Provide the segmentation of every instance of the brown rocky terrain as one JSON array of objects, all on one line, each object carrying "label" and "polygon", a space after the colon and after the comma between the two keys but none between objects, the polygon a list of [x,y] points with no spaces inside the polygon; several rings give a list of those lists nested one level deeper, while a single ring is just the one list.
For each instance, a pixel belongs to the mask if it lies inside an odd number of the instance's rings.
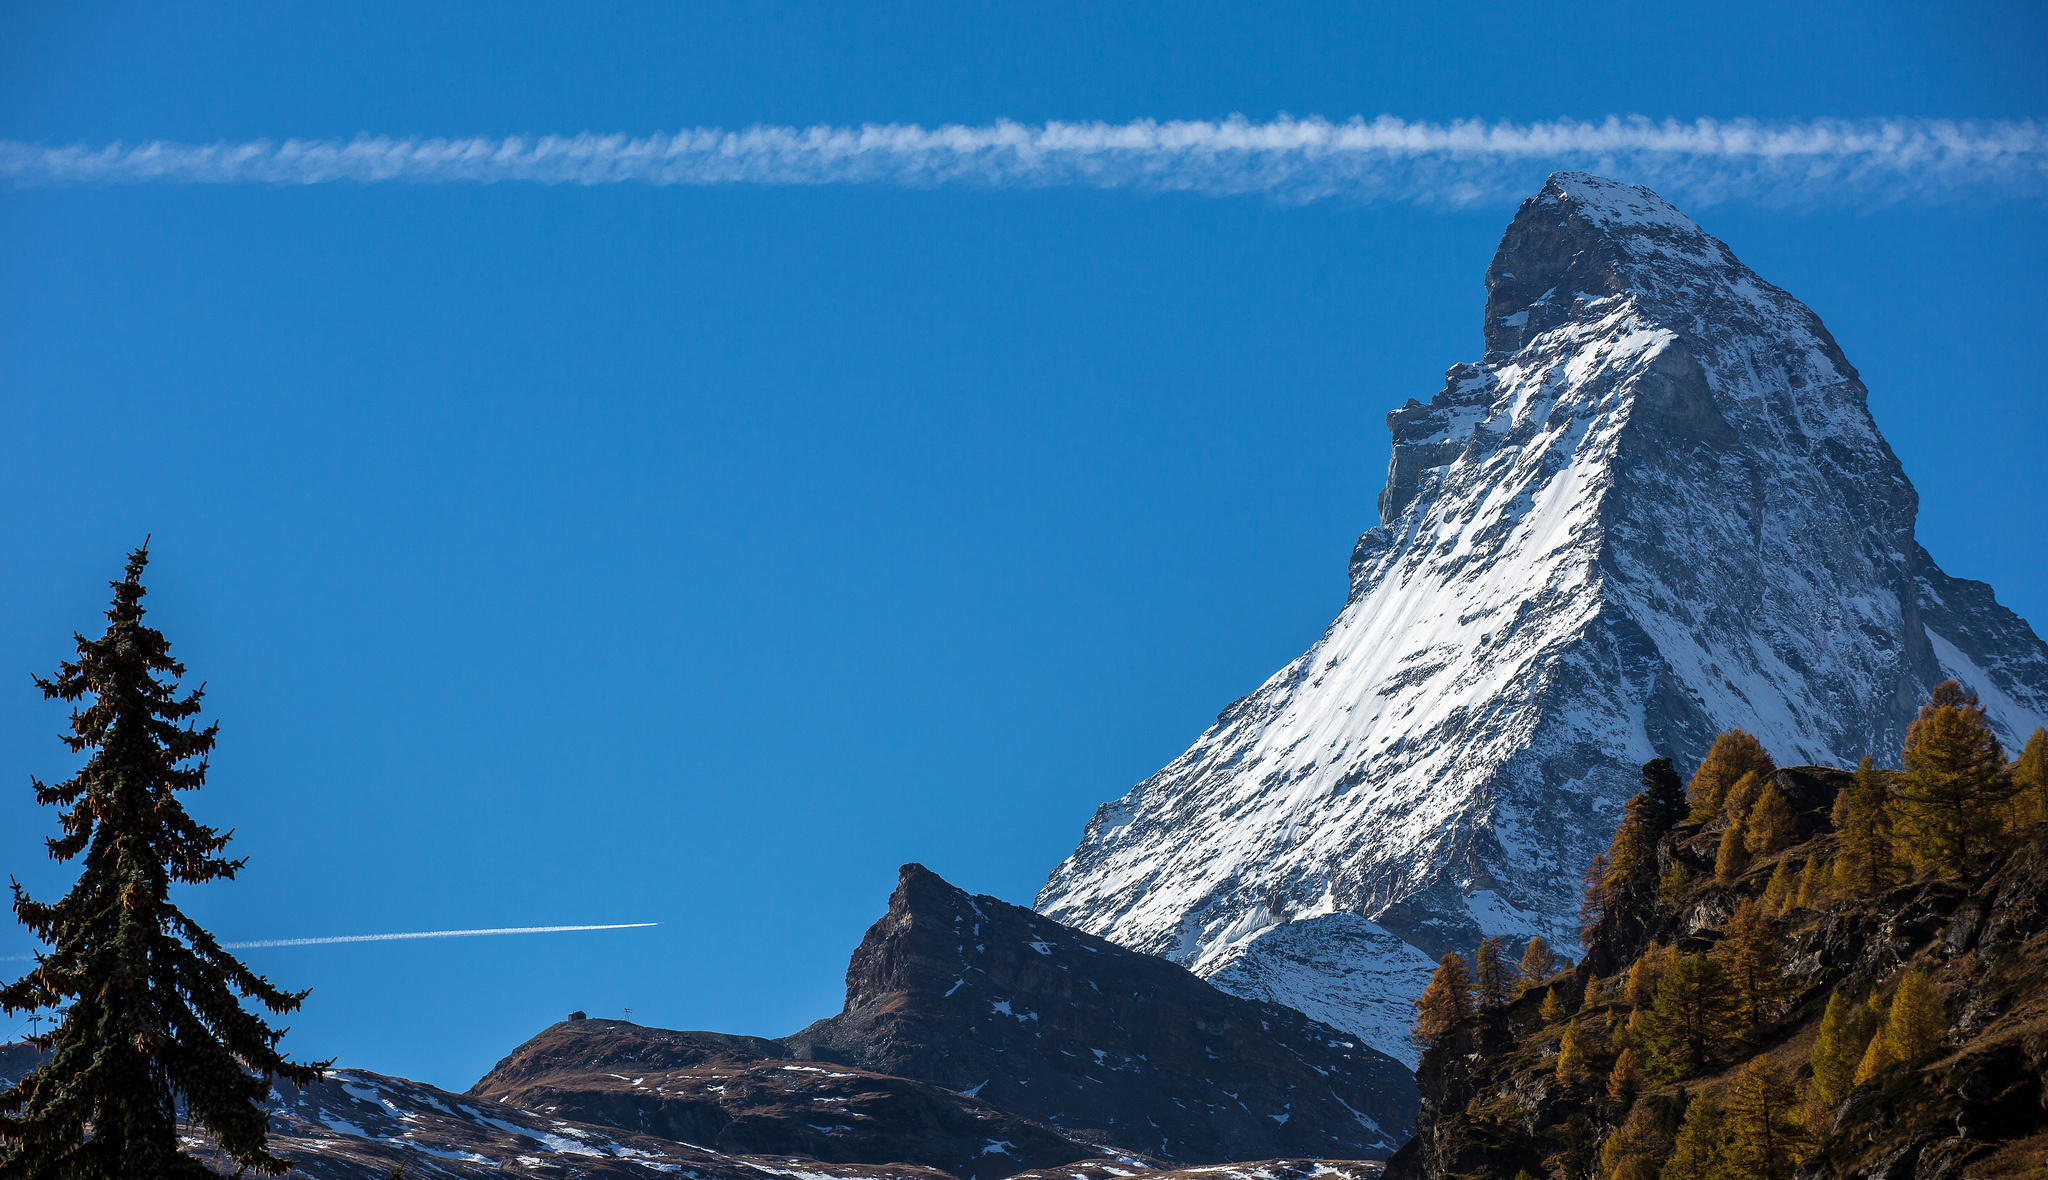
[{"label": "brown rocky terrain", "polygon": [[[828,1062],[791,1060],[784,1046],[766,1039],[646,1028],[615,1020],[573,1019],[553,1025],[517,1048],[472,1088],[469,1093],[551,1116],[633,1130],[736,1154],[783,1153],[842,1163],[909,1162],[942,1170],[965,1180],[982,1180],[1104,1156],[1104,1151],[965,1095],[926,1083]],[[1156,1165],[1133,1156],[1117,1162],[1126,1170]]]},{"label": "brown rocky terrain", "polygon": [[[486,1178],[509,1174],[599,1180],[652,1180],[684,1174],[711,1180],[954,1180],[942,1171],[908,1164],[872,1165],[832,1163],[785,1154],[731,1154],[653,1136],[566,1119],[361,1070],[331,1070],[323,1081],[303,1087],[277,1082],[272,1093],[271,1149],[295,1163],[288,1176],[328,1180],[384,1180],[402,1167],[408,1177]],[[30,1045],[0,1045],[0,1081],[12,1081],[30,1070],[38,1059]],[[186,1149],[206,1155],[204,1140],[187,1139]],[[225,1174],[234,1170],[224,1159],[212,1163]]]},{"label": "brown rocky terrain", "polygon": [[[1885,997],[1909,968],[1930,976],[1948,1026],[1943,1044],[1924,1059],[1893,1066],[1833,1104],[1800,1112],[1814,1143],[1797,1173],[1801,1180],[1956,1180],[2040,1174],[2048,1143],[2048,933],[2048,824],[2014,841],[1973,880],[1913,879],[1871,899],[1820,899],[1775,918],[1787,995],[1775,1016],[1714,1046],[1704,1069],[1680,1080],[1650,1082],[1638,1097],[1672,1127],[1689,1102],[1724,1096],[1738,1069],[1757,1057],[1771,1057],[1803,1085],[1828,997],[1836,990],[1855,1002]],[[1616,1060],[1608,1038],[1632,1013],[1622,994],[1624,974],[1656,942],[1682,953],[1713,952],[1740,900],[1759,896],[1780,865],[1832,858],[1836,842],[1827,808],[1849,774],[1827,767],[1796,767],[1778,771],[1772,780],[1797,811],[1798,843],[1754,862],[1730,885],[1715,884],[1711,866],[1727,819],[1681,822],[1656,847],[1660,873],[1680,864],[1696,874],[1682,896],[1666,899],[1649,918],[1611,918],[1594,928],[1583,963],[1550,981],[1593,1047],[1578,1080],[1560,1080],[1556,1066],[1565,1019],[1545,1020],[1539,1012],[1543,988],[1465,1023],[1425,1053],[1418,1073],[1422,1102],[1416,1138],[1388,1161],[1388,1180],[1592,1173],[1599,1149],[1628,1113],[1629,1105],[1607,1094],[1603,1081]]]},{"label": "brown rocky terrain", "polygon": [[992,897],[970,896],[919,865],[905,865],[887,913],[870,929],[849,963],[844,1011],[780,1040],[792,1057],[834,1061],[952,1089],[1018,1116],[1048,1124],[1071,1138],[1189,1165],[1272,1158],[1380,1158],[1409,1135],[1416,1094],[1408,1068],[1345,1033],[1278,1005],[1228,995],[1170,961],[1134,952]]},{"label": "brown rocky terrain", "polygon": [[[406,1177],[450,1177],[468,1180],[515,1175],[586,1180],[653,1180],[683,1175],[702,1180],[958,1180],[954,1174],[911,1164],[837,1163],[799,1155],[726,1153],[658,1137],[570,1119],[361,1070],[334,1070],[320,1083],[300,1088],[280,1083],[273,1092],[272,1148],[295,1164],[286,1177],[304,1180],[385,1180],[403,1167]],[[1377,1180],[1383,1167],[1379,1161],[1267,1160],[1164,1171],[1129,1158],[1095,1158],[1018,1173],[1019,1180]],[[29,1045],[0,1045],[0,1084],[14,1080],[34,1066],[38,1056]],[[204,1140],[187,1139],[187,1149],[206,1156]]]}]

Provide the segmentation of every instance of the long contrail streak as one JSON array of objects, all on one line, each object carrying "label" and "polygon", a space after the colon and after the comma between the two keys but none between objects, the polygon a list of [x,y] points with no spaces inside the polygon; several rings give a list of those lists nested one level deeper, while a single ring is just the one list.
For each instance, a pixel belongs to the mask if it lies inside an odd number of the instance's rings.
[{"label": "long contrail streak", "polygon": [[2048,120],[1968,121],[1917,119],[1773,121],[1656,121],[1634,116],[1591,121],[1429,123],[1380,118],[1270,120],[996,123],[982,126],[890,124],[700,128],[669,134],[415,138],[293,139],[204,144],[162,142],[59,146],[0,140],[0,181],[13,185],[173,183],[302,185],[345,182],[733,185],[859,184],[916,188],[958,185],[1003,188],[1080,187],[1213,195],[1263,194],[1285,202],[1397,200],[1449,208],[1519,200],[1551,169],[1578,168],[1650,185],[1694,205],[1739,201],[1779,205],[2048,199]]},{"label": "long contrail streak", "polygon": [[[223,949],[244,949],[421,939],[604,930],[650,927],[661,923],[640,923],[599,925],[578,925],[431,931],[263,940],[220,943]],[[33,959],[33,955],[4,956],[0,961],[25,961]]]}]

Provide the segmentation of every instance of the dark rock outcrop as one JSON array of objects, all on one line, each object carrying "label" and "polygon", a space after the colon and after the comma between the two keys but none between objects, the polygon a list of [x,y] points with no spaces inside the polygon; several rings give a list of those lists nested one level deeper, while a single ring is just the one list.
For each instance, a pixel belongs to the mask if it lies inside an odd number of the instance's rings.
[{"label": "dark rock outcrop", "polygon": [[523,1043],[469,1091],[538,1113],[636,1131],[732,1154],[796,1155],[837,1163],[880,1164],[901,1161],[936,1168],[967,1180],[991,1180],[1029,1168],[1046,1168],[1099,1157],[1103,1151],[949,1089],[830,1062],[792,1060],[782,1044],[760,1038],[654,1029],[614,1020],[589,1019],[557,1023]]},{"label": "dark rock outcrop", "polygon": [[1014,1114],[1050,1124],[1077,1139],[1195,1164],[1272,1157],[1380,1157],[1408,1137],[1415,1097],[1412,1077],[1401,1063],[1289,1008],[1230,996],[1166,960],[1136,953],[992,897],[967,895],[919,865],[906,865],[886,915],[871,928],[850,962],[845,1011],[783,1039],[792,1056],[838,1061],[956,1089]]}]

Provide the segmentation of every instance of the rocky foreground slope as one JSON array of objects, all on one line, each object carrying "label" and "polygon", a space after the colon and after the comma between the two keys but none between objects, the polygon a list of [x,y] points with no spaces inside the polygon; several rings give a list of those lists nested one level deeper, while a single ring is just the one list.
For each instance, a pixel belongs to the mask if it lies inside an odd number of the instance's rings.
[{"label": "rocky foreground slope", "polygon": [[1894,757],[1914,708],[1936,682],[1954,677],[1979,694],[2000,737],[2013,746],[2048,716],[2048,648],[1982,584],[1948,577],[1914,538],[1917,496],[1868,412],[1864,385],[1818,317],[1649,190],[1579,173],[1557,173],[1514,217],[1487,272],[1483,359],[1451,368],[1443,392],[1388,415],[1394,445],[1376,527],[1354,549],[1346,607],[1310,650],[1228,709],[1182,756],[1092,817],[1075,853],[1053,871],[1036,908],[1056,920],[1184,965],[1233,992],[1287,1004],[1403,1057],[1411,1001],[1436,956],[1471,949],[1480,934],[1573,940],[1579,869],[1603,846],[1641,763],[1660,754],[1696,764],[1718,731],[1743,724],[1787,759],[1832,764]]},{"label": "rocky foreground slope", "polygon": [[[1771,882],[1835,863],[1841,848],[1830,807],[1849,772],[1799,766],[1777,772],[1773,781],[1796,811],[1797,843],[1756,860],[1734,880],[1717,881],[1713,870],[1728,818],[1679,823],[1656,847],[1657,872],[1681,880],[1643,920],[1609,920],[1596,927],[1586,962],[1498,1009],[1480,1012],[1423,1054],[1418,1077],[1424,1095],[1417,1136],[1388,1162],[1388,1180],[1449,1180],[1453,1177],[1795,1175],[1802,1180],[1930,1180],[2038,1176],[2048,1151],[2048,878],[2048,824],[2014,836],[1982,872],[1966,880],[1921,876],[1867,898],[1790,894],[1775,915]],[[1616,1080],[1620,1056],[1655,1040],[1657,1025],[1643,990],[1630,996],[1632,972],[1664,977],[1687,955],[1725,959],[1743,903],[1761,903],[1778,963],[1768,980],[1781,990],[1758,1022],[1743,1021],[1712,1038],[1700,1064],[1673,1076],[1650,1059],[1634,1086]],[[1934,1047],[1911,1060],[1891,1062],[1833,1096],[1816,1081],[1815,1051],[1831,996],[1847,1011],[1895,1005],[1909,974],[1932,983]],[[1779,1097],[1780,1160],[1740,1162],[1725,1153],[1746,1149],[1733,1117],[1689,1148],[1679,1141],[1696,1106],[1735,1111],[1746,1069],[1771,1064],[1788,1087]],[[1847,1068],[1869,1047],[1861,1037],[1848,1044]],[[1686,1156],[1708,1146],[1725,1154],[1712,1161]]]},{"label": "rocky foreground slope", "polygon": [[[961,1093],[926,1083],[829,1062],[791,1059],[785,1046],[765,1039],[648,1028],[614,1020],[575,1019],[557,1023],[523,1044],[471,1088],[470,1094],[563,1119],[623,1128],[736,1154],[779,1153],[839,1163],[910,1161],[968,1180],[991,1180],[1027,1169],[1050,1168],[1105,1156],[1105,1151]],[[1166,1167],[1159,1161],[1131,1157],[1120,1161],[1131,1168]]]},{"label": "rocky foreground slope", "polygon": [[[409,1177],[440,1176],[479,1180],[508,1174],[600,1180],[651,1180],[686,1175],[712,1180],[952,1180],[945,1172],[911,1165],[841,1165],[776,1153],[751,1156],[725,1153],[610,1126],[578,1122],[362,1070],[339,1069],[305,1088],[278,1082],[271,1095],[271,1149],[295,1163],[289,1175],[317,1180],[385,1180],[402,1168]],[[20,1043],[0,1046],[0,1081],[15,1081],[37,1062],[33,1048]],[[230,1161],[209,1156],[204,1140],[188,1139],[184,1145],[227,1175],[234,1170]]]}]

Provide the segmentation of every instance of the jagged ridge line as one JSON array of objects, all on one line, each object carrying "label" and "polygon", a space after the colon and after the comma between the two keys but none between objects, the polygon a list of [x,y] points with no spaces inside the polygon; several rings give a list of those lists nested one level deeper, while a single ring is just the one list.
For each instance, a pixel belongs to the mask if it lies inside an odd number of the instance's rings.
[{"label": "jagged ridge line", "polygon": [[1656,122],[1640,117],[1530,123],[1414,122],[1385,116],[1336,122],[1324,119],[1016,123],[928,128],[912,124],[691,129],[677,134],[335,139],[52,147],[0,140],[0,176],[13,184],[166,182],[312,184],[338,181],[677,185],[870,183],[922,188],[961,182],[999,187],[1081,186],[1226,195],[1264,193],[1295,200],[1342,197],[1453,205],[1484,203],[1526,191],[1531,167],[1581,167],[1682,192],[1694,200],[1936,199],[1967,193],[2028,199],[2048,195],[2048,124],[2036,119],[1971,122],[1926,119]]}]

